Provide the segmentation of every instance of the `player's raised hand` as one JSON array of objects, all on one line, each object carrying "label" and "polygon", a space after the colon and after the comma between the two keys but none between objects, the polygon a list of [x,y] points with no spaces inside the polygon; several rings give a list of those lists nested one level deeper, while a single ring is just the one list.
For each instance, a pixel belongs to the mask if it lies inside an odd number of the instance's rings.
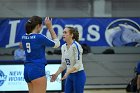
[{"label": "player's raised hand", "polygon": [[44,22],[46,26],[49,30],[52,29],[52,18],[46,17]]}]

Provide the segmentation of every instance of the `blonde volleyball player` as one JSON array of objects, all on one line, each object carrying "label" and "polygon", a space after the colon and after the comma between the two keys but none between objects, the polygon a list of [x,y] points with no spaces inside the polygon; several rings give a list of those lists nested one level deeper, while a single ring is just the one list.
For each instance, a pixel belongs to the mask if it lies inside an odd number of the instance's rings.
[{"label": "blonde volleyball player", "polygon": [[84,87],[86,80],[86,76],[84,70],[84,68],[82,62],[82,56],[83,50],[80,44],[78,43],[79,35],[78,31],[75,28],[71,27],[66,27],[64,30],[63,34],[63,38],[66,43],[61,47],[62,55],[61,65],[56,73],[52,75],[51,82],[54,82],[59,74],[65,70],[67,68],[65,75],[63,76],[61,80],[62,80],[66,79],[65,86],[65,93],[83,93],[84,89]]}]

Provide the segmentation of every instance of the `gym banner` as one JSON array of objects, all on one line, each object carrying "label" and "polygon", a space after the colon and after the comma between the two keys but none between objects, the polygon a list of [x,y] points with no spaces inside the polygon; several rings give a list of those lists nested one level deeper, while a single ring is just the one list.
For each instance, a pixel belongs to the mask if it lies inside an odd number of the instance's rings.
[{"label": "gym banner", "polygon": [[[82,44],[86,44],[89,46],[109,46],[113,47],[124,46],[139,46],[140,38],[140,25],[139,27],[140,22],[140,18],[53,18],[52,23],[53,21],[53,27],[57,34],[61,42],[61,46],[64,42],[62,38],[63,33],[63,29],[67,26],[71,26],[77,28],[80,34],[79,41]],[[10,18],[2,19],[1,17],[0,22],[0,47],[5,47],[7,48],[17,46],[21,39],[21,37],[24,33],[25,35],[25,23],[27,22],[28,18]],[[48,37],[50,37],[50,35],[46,28],[44,24],[43,25],[43,29],[42,27],[41,33],[47,36]]]},{"label": "gym banner", "polygon": [[[20,91],[28,91],[28,87],[24,79],[24,66],[21,64],[17,64],[13,65],[9,64],[7,65],[0,65],[0,92],[3,91],[19,91],[17,92],[13,92],[16,93],[20,93]],[[59,68],[60,64],[48,64],[45,68],[47,80],[47,91],[63,91],[62,82],[60,79],[62,78],[62,74],[59,75],[55,82],[50,82],[51,77],[49,76],[56,72],[58,68]]]}]

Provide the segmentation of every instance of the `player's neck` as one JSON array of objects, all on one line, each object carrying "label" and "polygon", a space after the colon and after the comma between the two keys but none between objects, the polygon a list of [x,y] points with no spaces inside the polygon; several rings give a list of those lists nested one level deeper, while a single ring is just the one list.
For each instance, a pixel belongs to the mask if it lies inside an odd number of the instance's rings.
[{"label": "player's neck", "polygon": [[37,33],[37,30],[35,29],[31,32],[33,33]]},{"label": "player's neck", "polygon": [[67,42],[67,46],[68,46],[72,45],[73,41],[74,40],[70,40],[68,41]]}]

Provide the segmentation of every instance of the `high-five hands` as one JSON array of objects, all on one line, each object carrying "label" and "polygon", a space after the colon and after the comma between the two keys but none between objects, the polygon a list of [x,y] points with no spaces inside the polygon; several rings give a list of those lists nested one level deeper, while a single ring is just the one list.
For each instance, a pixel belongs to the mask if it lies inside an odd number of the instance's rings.
[{"label": "high-five hands", "polygon": [[46,26],[49,30],[52,29],[52,18],[46,17],[44,22]]}]

